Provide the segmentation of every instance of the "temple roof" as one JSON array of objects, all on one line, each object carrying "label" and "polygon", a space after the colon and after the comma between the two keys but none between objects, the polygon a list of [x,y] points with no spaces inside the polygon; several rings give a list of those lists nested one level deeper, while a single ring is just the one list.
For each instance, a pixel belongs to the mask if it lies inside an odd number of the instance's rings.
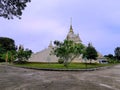
[{"label": "temple roof", "polygon": [[72,23],[71,23],[69,31],[67,35],[66,40],[71,40],[75,42],[76,43],[81,43],[82,42],[79,36],[79,34],[74,34],[73,27],[72,28]]}]

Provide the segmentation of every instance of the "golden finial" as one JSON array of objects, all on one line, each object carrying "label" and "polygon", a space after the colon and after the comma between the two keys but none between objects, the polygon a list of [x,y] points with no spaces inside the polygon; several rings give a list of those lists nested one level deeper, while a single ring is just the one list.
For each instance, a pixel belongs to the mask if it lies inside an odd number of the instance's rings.
[{"label": "golden finial", "polygon": [[48,47],[52,48],[53,47],[52,42],[51,40]]},{"label": "golden finial", "polygon": [[72,23],[72,16],[70,19],[70,32],[73,32]]}]

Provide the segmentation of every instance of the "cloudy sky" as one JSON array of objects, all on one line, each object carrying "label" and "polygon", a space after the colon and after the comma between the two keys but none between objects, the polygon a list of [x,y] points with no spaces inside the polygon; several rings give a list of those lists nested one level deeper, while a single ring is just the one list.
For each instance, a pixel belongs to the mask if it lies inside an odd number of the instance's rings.
[{"label": "cloudy sky", "polygon": [[81,39],[86,46],[90,41],[97,50],[98,51],[104,55],[110,53],[114,54],[114,49],[120,45],[120,0],[32,0],[32,2],[28,4],[28,7],[23,12],[22,19],[20,20],[16,18],[13,20],[8,20],[1,17],[0,20],[0,36],[5,37],[9,37],[15,40],[16,44],[17,45],[22,44],[26,48],[32,49],[35,52],[41,51],[43,49],[48,47],[50,41],[58,40],[63,41],[66,37],[67,34],[69,30],[70,23],[70,19],[72,16],[72,23],[75,34],[79,33]]}]

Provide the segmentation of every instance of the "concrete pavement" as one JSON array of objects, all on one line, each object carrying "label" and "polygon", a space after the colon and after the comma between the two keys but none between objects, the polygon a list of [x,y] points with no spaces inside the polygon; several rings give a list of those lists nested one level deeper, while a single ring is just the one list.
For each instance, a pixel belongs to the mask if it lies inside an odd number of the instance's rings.
[{"label": "concrete pavement", "polygon": [[0,90],[120,90],[120,65],[117,65],[113,67],[112,68],[95,71],[84,71],[86,72],[80,71],[68,71],[70,72],[64,71],[45,71],[37,70],[27,69],[15,67],[10,66],[6,65],[0,65]]}]

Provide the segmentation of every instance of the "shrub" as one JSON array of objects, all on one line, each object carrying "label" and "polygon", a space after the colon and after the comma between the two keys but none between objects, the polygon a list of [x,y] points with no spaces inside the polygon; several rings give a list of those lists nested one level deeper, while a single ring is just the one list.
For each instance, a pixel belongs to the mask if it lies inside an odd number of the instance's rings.
[{"label": "shrub", "polygon": [[25,61],[21,60],[16,60],[12,62],[15,64],[26,64],[27,63],[26,59]]},{"label": "shrub", "polygon": [[58,62],[59,64],[63,64],[64,62],[64,60],[63,59],[59,59]]}]

